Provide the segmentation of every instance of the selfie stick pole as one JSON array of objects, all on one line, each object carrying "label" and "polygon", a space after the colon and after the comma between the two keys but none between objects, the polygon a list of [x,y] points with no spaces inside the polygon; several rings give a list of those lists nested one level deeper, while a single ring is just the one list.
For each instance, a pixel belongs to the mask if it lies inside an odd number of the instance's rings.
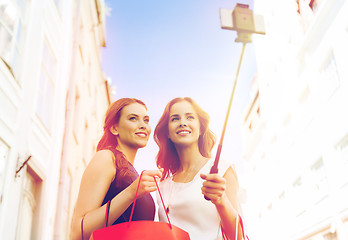
[{"label": "selfie stick pole", "polygon": [[246,43],[244,42],[243,44],[241,53],[234,82],[231,95],[230,98],[227,111],[223,128],[220,140],[217,151],[214,163],[210,171],[210,173],[218,173],[218,165],[221,152],[223,144],[224,137],[228,121],[233,100],[237,82],[239,74],[242,61],[245,49]]},{"label": "selfie stick pole", "polygon": [[[220,9],[221,28],[224,29],[237,31],[237,37],[234,42],[242,42],[243,44],[241,53],[233,86],[223,128],[215,159],[214,164],[211,168],[210,174],[218,173],[218,166],[221,152],[223,144],[223,141],[230,112],[234,95],[237,82],[244,53],[246,44],[252,42],[251,37],[253,33],[261,34],[265,34],[263,20],[263,16],[254,15],[251,9],[249,9],[249,5],[241,4],[238,3],[233,11],[226,9]],[[205,196],[206,201],[211,199]]]},{"label": "selfie stick pole", "polygon": [[[223,144],[224,137],[231,108],[234,95],[238,78],[242,61],[243,56],[244,54],[246,43],[247,42],[243,42],[242,50],[241,53],[239,61],[235,78],[233,86],[232,91],[230,98],[226,115],[224,124],[217,151],[214,162],[213,166],[211,167],[210,174],[218,173],[218,166],[221,152]],[[206,200],[210,200],[208,197],[204,196]]]}]

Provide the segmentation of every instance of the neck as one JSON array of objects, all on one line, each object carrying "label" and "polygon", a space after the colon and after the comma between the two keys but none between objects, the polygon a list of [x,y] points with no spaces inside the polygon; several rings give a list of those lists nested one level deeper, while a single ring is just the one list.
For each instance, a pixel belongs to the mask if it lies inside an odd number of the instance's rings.
[{"label": "neck", "polygon": [[199,149],[198,145],[193,145],[188,147],[184,146],[176,147],[180,161],[181,167],[180,165],[179,172],[188,172],[193,169],[194,169],[199,165],[201,164],[203,159],[205,159],[201,154],[199,151]]},{"label": "neck", "polygon": [[117,149],[123,153],[128,161],[133,165],[134,165],[135,157],[138,149],[129,147],[130,146],[120,145],[116,147],[118,148]]}]

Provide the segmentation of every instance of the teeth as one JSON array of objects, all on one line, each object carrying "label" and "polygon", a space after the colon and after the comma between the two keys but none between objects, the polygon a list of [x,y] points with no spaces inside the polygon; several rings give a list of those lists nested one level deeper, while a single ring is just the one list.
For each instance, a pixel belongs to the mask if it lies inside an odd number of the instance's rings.
[{"label": "teeth", "polygon": [[146,134],[142,133],[137,133],[138,136],[142,137],[146,137]]},{"label": "teeth", "polygon": [[179,131],[178,134],[189,134],[191,132],[187,131]]}]

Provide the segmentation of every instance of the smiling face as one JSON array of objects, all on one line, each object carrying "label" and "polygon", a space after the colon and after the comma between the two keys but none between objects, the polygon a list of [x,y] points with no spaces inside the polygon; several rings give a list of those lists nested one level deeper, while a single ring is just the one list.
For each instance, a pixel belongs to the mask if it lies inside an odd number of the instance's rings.
[{"label": "smiling face", "polygon": [[138,103],[133,103],[126,106],[121,110],[121,115],[118,123],[116,124],[110,129],[112,133],[117,137],[118,143],[121,148],[126,147],[136,149],[140,148],[145,147],[148,141],[151,130],[149,123],[149,118],[148,113],[145,107]]},{"label": "smiling face", "polygon": [[169,137],[173,143],[177,146],[188,146],[194,144],[198,144],[198,140],[200,135],[200,124],[198,116],[190,103],[186,101],[182,101],[176,103],[171,107],[169,115],[168,127]]}]

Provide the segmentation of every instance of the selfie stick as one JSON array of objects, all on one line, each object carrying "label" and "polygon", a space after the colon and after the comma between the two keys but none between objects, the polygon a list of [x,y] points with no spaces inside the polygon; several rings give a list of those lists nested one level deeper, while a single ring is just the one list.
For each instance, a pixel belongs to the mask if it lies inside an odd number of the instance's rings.
[{"label": "selfie stick", "polygon": [[[251,42],[251,33],[265,34],[263,20],[262,16],[253,15],[252,10],[250,10],[248,5],[242,4],[237,4],[234,10],[220,9],[220,14],[221,28],[224,29],[233,30],[237,31],[237,37],[234,42],[242,42],[243,44],[241,53],[233,86],[232,91],[229,102],[224,124],[214,163],[210,170],[210,174],[218,173],[218,166],[221,152],[223,144],[223,141],[232,104],[233,99],[238,78],[246,44]],[[205,196],[206,201],[210,199]]]},{"label": "selfie stick", "polygon": [[244,55],[245,47],[246,43],[243,43],[243,45],[241,53],[237,70],[234,83],[233,86],[232,91],[229,102],[226,115],[224,124],[222,132],[215,159],[214,164],[211,169],[210,172],[211,173],[218,173],[218,165],[221,152],[223,144],[224,137],[229,117],[233,99],[236,87],[241,65],[243,56]]}]

